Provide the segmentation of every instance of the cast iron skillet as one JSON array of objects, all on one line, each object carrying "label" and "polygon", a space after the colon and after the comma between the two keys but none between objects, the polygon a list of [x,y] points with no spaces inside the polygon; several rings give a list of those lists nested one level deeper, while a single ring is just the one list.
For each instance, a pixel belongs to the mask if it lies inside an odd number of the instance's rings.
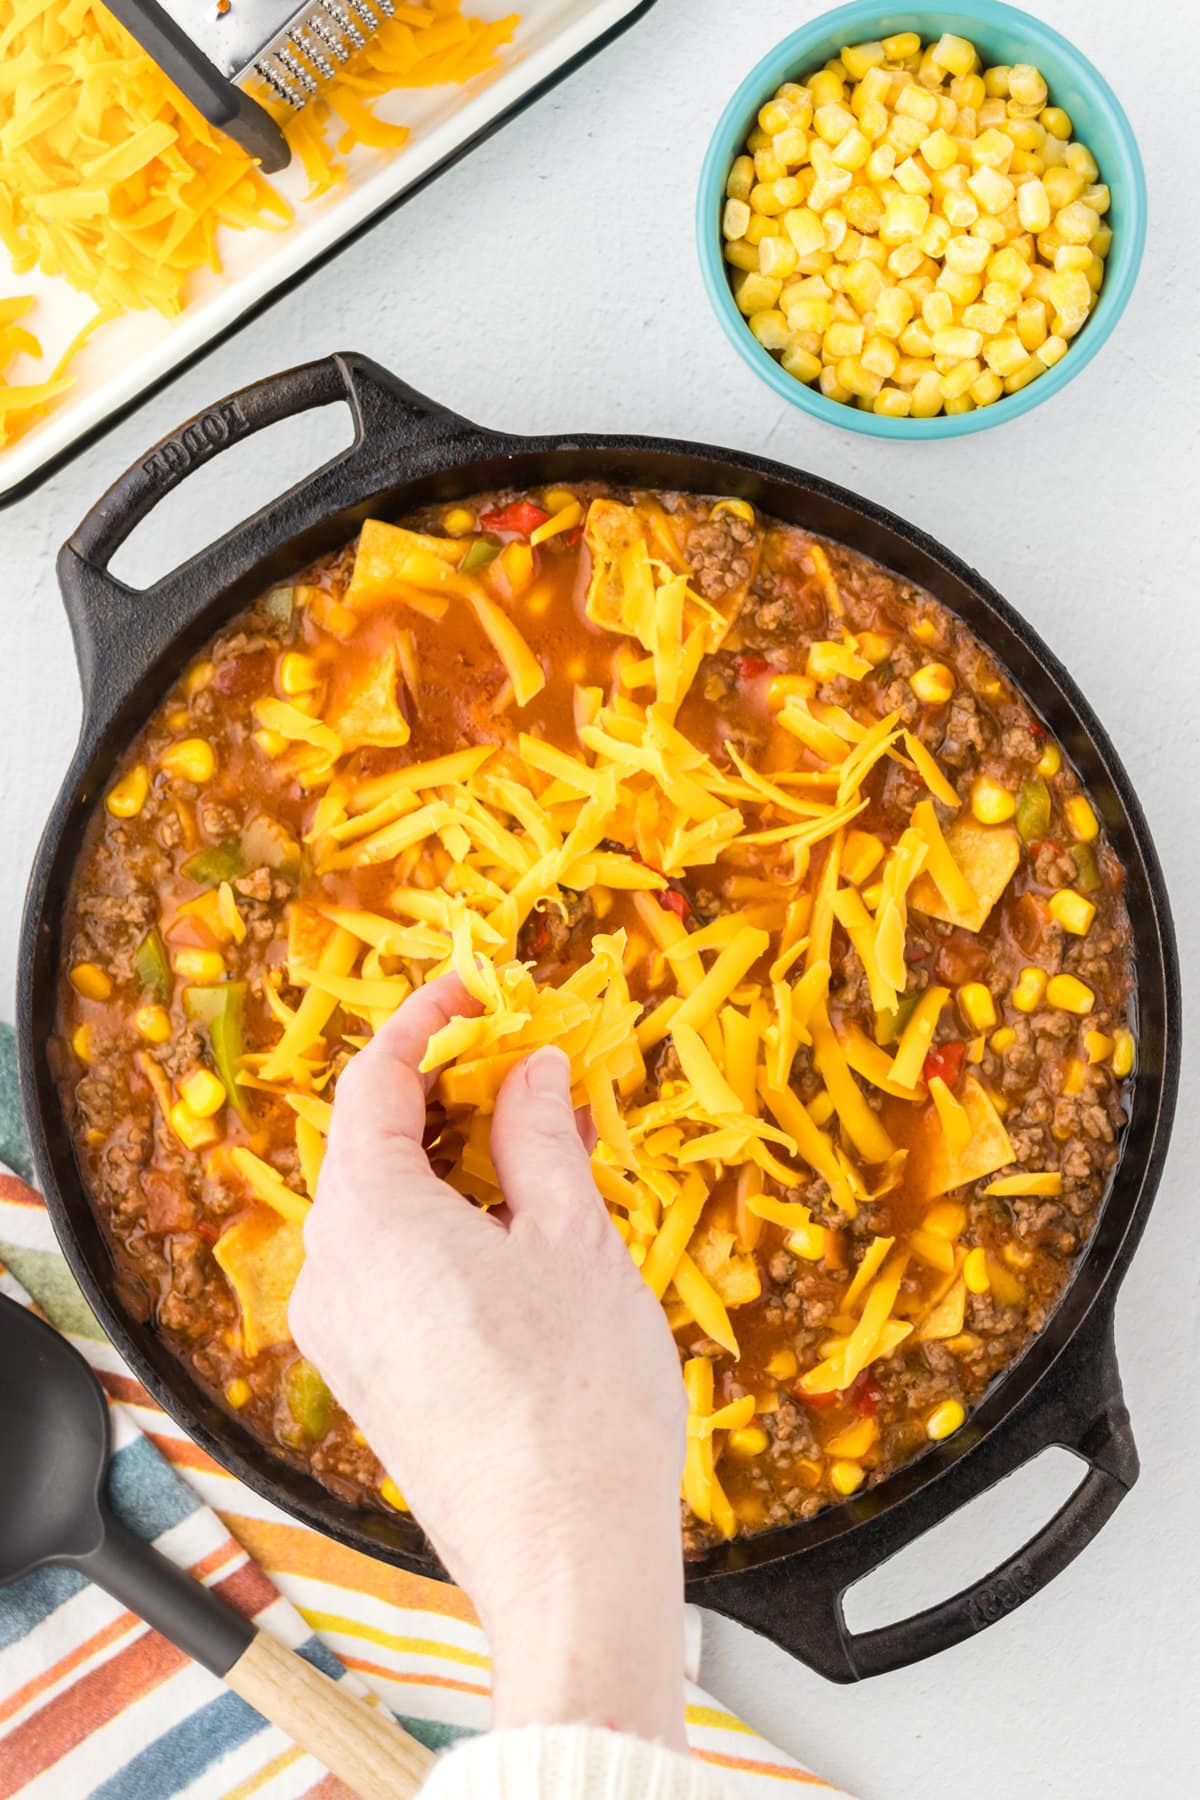
[{"label": "cast iron skillet", "polygon": [[[308,1476],[282,1463],[203,1393],[150,1327],[131,1318],[115,1298],[111,1258],[86,1196],[46,1055],[54,1020],[62,906],[88,815],[116,760],[182,666],[225,619],[318,555],[344,542],[368,515],[390,516],[483,490],[603,477],[620,484],[743,496],[767,513],[838,539],[926,589],[960,615],[1013,674],[1086,780],[1125,867],[1137,965],[1140,1057],[1123,1155],[1094,1236],[1051,1322],[1022,1358],[997,1381],[964,1429],[867,1493],[819,1516],[715,1549],[688,1570],[692,1597],[766,1635],[832,1680],[846,1682],[900,1667],[965,1639],[1030,1598],[1088,1545],[1137,1477],[1138,1465],[1112,1343],[1115,1292],[1146,1221],[1163,1165],[1179,1074],[1180,999],[1173,931],[1163,879],[1141,808],[1107,735],[1068,674],[1031,629],[983,579],[928,537],[877,507],[819,479],[752,456],[678,442],[608,437],[521,438],[480,428],[423,397],[363,357],[339,354],[261,381],[218,403],[157,445],[111,487],[60,553],[59,576],[77,651],[85,709],[80,740],[36,857],[22,925],[18,1026],[22,1092],[36,1167],[66,1257],[103,1326],[150,1392],[204,1449],[271,1501],[344,1543],[422,1574],[441,1572],[411,1520],[354,1510]],[[146,591],[133,591],[107,572],[111,556],[160,498],[227,445],[276,421],[339,401],[349,403],[357,429],[353,446]],[[1064,1506],[1015,1556],[955,1596],[899,1623],[854,1636],[841,1609],[846,1588],[938,1521],[1052,1443],[1076,1452],[1087,1472]]]}]

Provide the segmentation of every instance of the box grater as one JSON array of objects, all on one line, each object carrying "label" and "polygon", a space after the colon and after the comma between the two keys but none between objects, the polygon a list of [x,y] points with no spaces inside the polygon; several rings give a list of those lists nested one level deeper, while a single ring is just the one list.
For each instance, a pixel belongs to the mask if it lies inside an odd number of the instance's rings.
[{"label": "box grater", "polygon": [[228,133],[270,173],[286,166],[291,156],[283,133],[267,106],[299,111],[394,11],[394,0],[309,0],[297,6],[285,0],[106,0],[110,10],[210,123]]}]

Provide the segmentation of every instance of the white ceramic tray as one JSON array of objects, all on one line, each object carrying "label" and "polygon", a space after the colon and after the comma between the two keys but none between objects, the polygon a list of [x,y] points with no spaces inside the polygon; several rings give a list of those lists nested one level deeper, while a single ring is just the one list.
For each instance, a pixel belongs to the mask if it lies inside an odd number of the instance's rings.
[{"label": "white ceramic tray", "polygon": [[[492,19],[516,10],[522,17],[513,43],[501,50],[499,69],[464,86],[399,91],[378,103],[379,115],[409,124],[413,136],[399,153],[357,149],[346,161],[346,180],[324,198],[300,204],[307,183],[297,163],[272,180],[296,207],[295,221],[284,231],[224,231],[219,241],[223,272],[197,271],[189,303],[179,317],[169,321],[150,310],[129,314],[103,327],[71,365],[77,383],[42,421],[0,453],[0,506],[18,498],[180,368],[385,211],[471,148],[647,11],[653,0],[471,0],[470,11]],[[35,293],[40,300],[33,326],[44,350],[41,364],[20,359],[9,378],[16,382],[39,379],[95,308],[64,281],[38,275],[16,276],[0,267],[0,294]]]}]

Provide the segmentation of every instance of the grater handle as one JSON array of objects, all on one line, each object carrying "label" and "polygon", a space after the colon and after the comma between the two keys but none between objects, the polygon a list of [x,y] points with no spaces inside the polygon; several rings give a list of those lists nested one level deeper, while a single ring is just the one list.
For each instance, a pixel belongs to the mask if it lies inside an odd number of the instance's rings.
[{"label": "grater handle", "polygon": [[[155,445],[108,489],[60,550],[56,569],[76,649],[85,706],[84,740],[95,742],[127,708],[143,677],[153,682],[164,657],[174,665],[206,636],[232,595],[252,599],[265,586],[357,530],[371,500],[392,485],[438,474],[456,462],[505,455],[511,443],[430,400],[363,355],[343,352],[260,380],[215,403]],[[144,589],[135,589],[111,573],[110,561],[138,524],[196,469],[240,440],[285,419],[337,402],[349,404],[355,427],[354,442],[263,508]]]},{"label": "grater handle", "polygon": [[108,8],[208,122],[235,140],[269,174],[287,168],[292,155],[282,131],[264,107],[226,78],[156,0],[106,0]]}]

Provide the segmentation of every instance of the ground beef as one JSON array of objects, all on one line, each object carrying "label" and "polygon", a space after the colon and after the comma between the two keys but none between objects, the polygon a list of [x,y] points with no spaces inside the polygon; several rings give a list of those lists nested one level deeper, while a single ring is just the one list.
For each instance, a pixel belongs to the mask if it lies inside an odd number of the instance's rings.
[{"label": "ground beef", "polygon": [[754,566],[753,542],[755,535],[752,527],[745,521],[729,513],[721,513],[716,517],[693,527],[687,537],[686,554],[692,573],[692,580],[705,599],[716,602],[733,590],[745,587],[750,580]]}]

